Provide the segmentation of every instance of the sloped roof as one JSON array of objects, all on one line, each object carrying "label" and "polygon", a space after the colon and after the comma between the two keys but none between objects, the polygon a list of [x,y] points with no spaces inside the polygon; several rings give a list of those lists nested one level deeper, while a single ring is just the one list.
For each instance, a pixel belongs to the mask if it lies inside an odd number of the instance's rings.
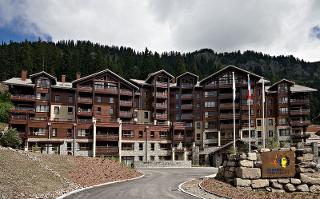
[{"label": "sloped roof", "polygon": [[173,78],[175,77],[163,69],[160,70],[153,73],[150,73],[146,79],[145,82],[147,82],[151,79],[150,78],[158,74],[163,73],[164,73],[172,79]]},{"label": "sloped roof", "polygon": [[294,84],[291,88],[290,86],[290,91],[294,93],[301,92],[314,92],[318,90],[316,89],[315,89],[308,87],[300,85]]},{"label": "sloped roof", "polygon": [[57,82],[57,78],[48,73],[44,71],[39,71],[41,72],[35,73],[30,75],[30,78],[33,82],[33,79],[37,77],[38,76],[43,75],[48,77],[53,80],[54,80],[54,84],[55,83]]},{"label": "sloped roof", "polygon": [[188,75],[189,75],[193,76],[197,78],[197,82],[199,77],[199,76],[193,73],[187,71],[187,72],[184,73],[176,77],[176,79],[178,79],[183,76]]},{"label": "sloped roof", "polygon": [[34,86],[34,85],[31,80],[32,79],[27,79],[24,81],[20,78],[15,77],[4,81],[2,82],[5,84],[20,85],[25,86]]},{"label": "sloped roof", "polygon": [[72,84],[82,81],[86,80],[98,75],[106,73],[109,73],[113,75],[121,80],[136,90],[140,89],[138,87],[127,80],[123,78],[117,74],[112,71],[108,69],[106,69],[101,71],[100,71],[89,75],[78,79],[73,81],[72,80]]},{"label": "sloped roof", "polygon": [[276,82],[269,87],[269,90],[273,89],[273,87],[274,87],[280,83],[284,82],[288,82],[289,84],[294,85],[295,83],[295,82],[285,79],[281,79],[280,81]]},{"label": "sloped roof", "polygon": [[129,80],[135,84],[140,85],[152,85],[150,84],[145,82],[145,80],[131,79]]},{"label": "sloped roof", "polygon": [[261,76],[260,76],[247,70],[237,67],[233,65],[229,65],[216,72],[203,79],[200,81],[200,85],[202,84],[212,77],[217,75],[221,73],[226,70],[231,69],[229,68],[233,69],[249,74],[257,78],[261,79],[263,77]]}]

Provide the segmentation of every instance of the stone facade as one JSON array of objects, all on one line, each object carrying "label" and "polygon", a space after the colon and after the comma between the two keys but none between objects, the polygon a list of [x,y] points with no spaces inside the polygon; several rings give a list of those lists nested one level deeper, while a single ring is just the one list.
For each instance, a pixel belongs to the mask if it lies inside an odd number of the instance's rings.
[{"label": "stone facade", "polygon": [[245,188],[251,190],[263,190],[271,192],[303,192],[320,193],[320,171],[319,165],[315,162],[314,153],[315,152],[309,145],[307,146],[300,145],[298,148],[292,147],[279,150],[286,151],[290,150],[295,152],[296,164],[296,173],[295,177],[291,178],[265,179],[261,176],[261,158],[260,151],[266,152],[271,150],[265,149],[258,151],[256,150],[252,153],[241,153],[237,155],[229,155],[227,160],[223,162],[223,166],[220,167],[216,178],[224,181],[240,188]]}]

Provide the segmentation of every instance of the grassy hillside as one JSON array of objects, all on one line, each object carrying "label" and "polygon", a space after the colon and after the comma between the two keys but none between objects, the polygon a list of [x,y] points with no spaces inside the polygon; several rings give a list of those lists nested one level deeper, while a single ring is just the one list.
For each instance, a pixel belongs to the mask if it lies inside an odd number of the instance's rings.
[{"label": "grassy hillside", "polygon": [[124,179],[135,177],[140,175],[140,173],[123,165],[113,161],[106,159],[83,157],[64,156],[39,154],[9,149],[0,147],[0,198],[54,198],[66,192],[79,188],[101,183]]}]

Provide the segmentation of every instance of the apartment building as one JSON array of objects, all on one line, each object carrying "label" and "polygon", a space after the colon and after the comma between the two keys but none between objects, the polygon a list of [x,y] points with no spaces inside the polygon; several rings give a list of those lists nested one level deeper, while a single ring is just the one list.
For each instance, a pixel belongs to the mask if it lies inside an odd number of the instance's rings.
[{"label": "apartment building", "polygon": [[[250,105],[251,115],[251,140],[253,144],[262,144],[262,85],[263,77],[234,66],[228,66],[201,80],[197,75],[187,72],[176,77],[163,70],[152,73],[144,80],[133,79],[127,80],[107,69],[82,78],[78,72],[76,79],[70,82],[66,82],[66,76],[62,75],[60,80],[44,71],[27,76],[27,71],[21,71],[21,77],[14,77],[3,82],[8,85],[14,107],[11,111],[10,127],[16,128],[24,142],[24,150],[32,150],[35,146],[40,147],[43,153],[52,153],[89,156],[97,156],[118,157],[127,162],[140,161],[182,160],[191,159],[193,146],[199,146],[200,151],[210,148],[218,148],[233,140],[233,100],[232,73],[234,73],[236,82],[235,103],[236,137],[249,142],[249,106],[247,102],[248,92],[248,74],[251,80],[252,101]],[[266,80],[265,103],[265,130],[267,139],[277,136],[281,142],[296,142],[304,138],[307,126],[311,123],[308,118],[310,113],[310,93],[317,90],[300,85],[288,80],[284,79],[273,84]]]}]

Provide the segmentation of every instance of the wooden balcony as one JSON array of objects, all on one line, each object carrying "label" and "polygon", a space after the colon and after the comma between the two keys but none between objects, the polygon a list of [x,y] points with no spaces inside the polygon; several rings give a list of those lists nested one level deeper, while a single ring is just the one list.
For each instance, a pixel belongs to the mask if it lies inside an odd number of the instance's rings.
[{"label": "wooden balcony", "polygon": [[27,119],[29,118],[25,115],[12,115],[10,119],[10,124],[27,124]]},{"label": "wooden balcony", "polygon": [[184,120],[193,120],[193,114],[181,114],[181,119]]},{"label": "wooden balcony", "polygon": [[115,155],[119,153],[119,148],[114,146],[110,147],[112,146],[97,146],[96,149],[96,154],[97,156],[104,155]]},{"label": "wooden balcony", "polygon": [[181,94],[181,100],[189,100],[193,99],[193,95],[191,94]]},{"label": "wooden balcony", "polygon": [[218,84],[207,84],[206,86],[205,84],[205,89],[214,89],[218,88]]},{"label": "wooden balcony", "polygon": [[120,95],[129,96],[133,96],[133,92],[130,90],[124,89],[120,89]]},{"label": "wooden balcony", "polygon": [[167,120],[167,114],[156,114],[155,116],[156,120]]},{"label": "wooden balcony", "polygon": [[91,86],[78,86],[77,89],[78,91],[83,92],[92,92],[93,91],[93,87]]},{"label": "wooden balcony", "polygon": [[117,134],[97,134],[96,137],[97,141],[118,141],[119,139],[119,135]]},{"label": "wooden balcony", "polygon": [[[220,109],[233,109],[233,103],[220,103],[220,107],[219,105]],[[235,108],[238,109],[239,109],[240,106],[239,103],[235,103]]]},{"label": "wooden balcony", "polygon": [[168,88],[168,83],[166,82],[162,82],[156,81],[155,83],[156,87],[164,88]]},{"label": "wooden balcony", "polygon": [[[221,120],[226,120],[233,119],[233,113],[220,113],[220,115],[219,115]],[[241,118],[240,117],[239,113],[237,114],[236,112],[235,117],[237,119]]]},{"label": "wooden balcony", "polygon": [[300,106],[304,105],[308,105],[306,106],[310,105],[310,101],[307,99],[290,99],[290,105],[302,105]]},{"label": "wooden balcony", "polygon": [[[233,124],[231,123],[229,124],[220,124],[220,129],[232,129],[233,128]],[[238,124],[235,125],[237,129],[238,128],[241,126]]]},{"label": "wooden balcony", "polygon": [[20,113],[31,114],[35,114],[35,108],[29,107],[13,107],[15,108],[11,109],[11,112],[14,113]]},{"label": "wooden balcony", "polygon": [[11,100],[14,101],[19,101],[34,102],[35,100],[35,96],[33,95],[11,95]]},{"label": "wooden balcony", "polygon": [[78,111],[78,115],[81,116],[92,116],[92,114],[93,114],[91,109],[82,109]]},{"label": "wooden balcony", "polygon": [[126,100],[120,100],[119,104],[121,105],[119,106],[126,107],[132,107],[132,101]]},{"label": "wooden balcony", "polygon": [[183,141],[185,137],[184,135],[174,135],[173,138],[174,141]]},{"label": "wooden balcony", "polygon": [[193,109],[193,105],[191,104],[182,104],[181,107],[182,110],[192,110]]},{"label": "wooden balcony", "polygon": [[78,119],[78,123],[92,124],[92,119]]},{"label": "wooden balcony", "polygon": [[310,113],[310,109],[302,109],[298,110],[290,110],[290,115],[309,115]]},{"label": "wooden balcony", "polygon": [[187,83],[181,83],[180,86],[182,88],[189,89],[191,89],[195,86],[193,84]]},{"label": "wooden balcony", "polygon": [[[219,96],[220,99],[232,99],[233,97],[233,93],[220,93]],[[240,94],[239,96],[239,93],[236,93],[236,98],[239,98]]]},{"label": "wooden balcony", "polygon": [[308,120],[303,120],[301,121],[290,121],[290,125],[292,126],[299,127],[307,126],[311,124],[312,123]]},{"label": "wooden balcony", "polygon": [[167,109],[167,103],[153,103],[154,107],[157,109]]},{"label": "wooden balcony", "polygon": [[96,93],[108,94],[112,94],[114,95],[118,94],[118,90],[117,87],[95,87],[95,89],[94,89]]},{"label": "wooden balcony", "polygon": [[86,97],[78,97],[78,103],[85,104],[92,104],[93,102],[92,103],[92,98]]},{"label": "wooden balcony", "polygon": [[132,112],[126,111],[120,111],[119,113],[119,117],[122,118],[131,118],[132,116]]},{"label": "wooden balcony", "polygon": [[181,130],[185,129],[185,123],[183,122],[174,122],[173,125],[174,129]]},{"label": "wooden balcony", "polygon": [[165,93],[161,92],[157,92],[156,94],[156,98],[167,99],[168,97],[168,93],[164,92]]}]

